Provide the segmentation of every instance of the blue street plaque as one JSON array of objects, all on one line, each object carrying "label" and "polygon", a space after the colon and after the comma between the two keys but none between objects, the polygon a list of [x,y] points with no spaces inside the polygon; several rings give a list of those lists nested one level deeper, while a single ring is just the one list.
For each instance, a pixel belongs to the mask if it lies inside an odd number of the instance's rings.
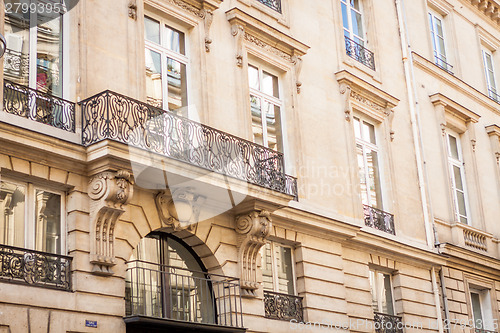
[{"label": "blue street plaque", "polygon": [[86,319],[85,324],[86,327],[97,328],[97,321],[87,320]]}]

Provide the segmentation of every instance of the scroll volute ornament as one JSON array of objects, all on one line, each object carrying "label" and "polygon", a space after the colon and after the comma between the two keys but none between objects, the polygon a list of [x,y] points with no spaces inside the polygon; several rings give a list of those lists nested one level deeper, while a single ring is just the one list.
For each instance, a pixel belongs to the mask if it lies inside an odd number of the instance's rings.
[{"label": "scroll volute ornament", "polygon": [[93,177],[89,183],[88,195],[92,200],[90,204],[91,236],[91,256],[90,260],[93,266],[92,271],[94,274],[107,276],[113,274],[111,267],[115,265],[114,246],[114,230],[116,223],[125,210],[125,206],[131,198],[133,194],[133,181],[129,172],[123,170],[115,172],[103,172]]},{"label": "scroll volute ornament", "polygon": [[241,215],[236,218],[236,227],[235,229],[238,234],[238,244],[239,252],[238,256],[241,274],[241,282],[242,296],[249,297],[257,297],[256,292],[259,287],[259,283],[257,279],[257,260],[260,249],[265,243],[266,239],[270,232],[272,226],[272,222],[269,211],[263,210],[255,210],[249,213]]}]

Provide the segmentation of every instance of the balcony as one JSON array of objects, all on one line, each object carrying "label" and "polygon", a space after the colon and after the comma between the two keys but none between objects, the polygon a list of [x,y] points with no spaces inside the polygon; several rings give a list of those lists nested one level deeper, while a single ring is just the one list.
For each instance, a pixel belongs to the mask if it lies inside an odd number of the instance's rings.
[{"label": "balcony", "polygon": [[363,205],[364,209],[364,215],[365,225],[373,228],[390,234],[395,235],[394,216],[389,213],[367,205]]},{"label": "balcony", "polygon": [[112,140],[145,150],[217,173],[289,195],[297,199],[297,179],[284,173],[284,158],[282,153],[201,124],[175,114],[119,94],[109,91],[105,91],[81,102],[83,122],[82,137],[82,145],[89,146],[103,140]]},{"label": "balcony", "polygon": [[287,321],[294,319],[298,322],[303,322],[303,318],[302,297],[268,291],[264,291],[265,316],[266,318],[282,320]]},{"label": "balcony", "polygon": [[488,94],[489,98],[496,102],[500,104],[500,96],[496,91],[496,89],[493,89],[489,88],[488,90]]},{"label": "balcony", "polygon": [[146,327],[151,328],[177,330],[195,329],[197,331],[232,332],[243,332],[242,308],[239,279],[224,276],[136,260],[128,263],[126,286],[126,316],[127,330],[141,332]]},{"label": "balcony", "polygon": [[276,12],[280,13],[282,12],[281,5],[281,0],[256,0],[259,2],[276,11]]},{"label": "balcony", "polygon": [[477,333],[497,333],[497,331],[493,330],[487,330],[478,328],[474,328],[474,331],[472,332]]},{"label": "balcony", "polygon": [[363,46],[348,37],[344,36],[345,42],[346,54],[369,68],[375,70],[374,54]]},{"label": "balcony", "polygon": [[382,313],[374,312],[374,325],[376,333],[403,333],[403,325],[401,316],[396,316]]},{"label": "balcony", "polygon": [[434,57],[435,61],[435,65],[439,67],[447,72],[452,75],[454,75],[453,70],[453,66],[448,63],[445,60],[447,59],[444,59],[435,54]]},{"label": "balcony", "polygon": [[71,265],[72,259],[71,257],[48,253],[20,248],[4,245],[0,245],[0,280],[12,283],[28,285],[68,291],[71,291]]}]

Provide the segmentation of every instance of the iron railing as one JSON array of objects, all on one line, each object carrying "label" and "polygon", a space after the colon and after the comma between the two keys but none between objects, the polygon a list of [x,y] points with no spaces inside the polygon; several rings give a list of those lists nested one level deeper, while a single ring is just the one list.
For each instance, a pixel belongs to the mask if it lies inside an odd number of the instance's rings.
[{"label": "iron railing", "polygon": [[488,95],[490,98],[491,99],[498,103],[500,103],[500,96],[496,91],[496,90],[489,88],[488,91]]},{"label": "iron railing", "polygon": [[346,54],[359,62],[373,70],[375,70],[375,65],[374,54],[363,46],[346,36],[345,36],[345,42]]},{"label": "iron railing", "polygon": [[497,331],[493,330],[487,330],[478,328],[474,328],[474,333],[497,333]]},{"label": "iron railing", "polygon": [[287,294],[279,293],[268,291],[264,291],[265,317],[273,319],[277,319],[282,320],[289,321],[293,319],[297,320],[299,322],[303,322],[303,316],[302,297]]},{"label": "iron railing", "polygon": [[376,229],[382,231],[395,235],[394,216],[389,213],[373,207],[367,205],[363,205],[364,211],[364,215],[365,225]]},{"label": "iron railing", "polygon": [[8,80],[4,80],[4,95],[3,99],[5,112],[57,128],[69,132],[75,133],[75,105],[74,103],[28,87],[20,85]]},{"label": "iron railing", "polygon": [[243,327],[242,306],[239,279],[174,267],[148,262],[136,260],[128,263],[126,286],[126,316],[144,316],[156,318],[163,318],[195,323],[210,324],[232,327]]},{"label": "iron railing", "polygon": [[453,70],[453,66],[446,62],[445,59],[442,58],[435,54],[434,53],[435,64],[439,67],[447,72],[452,75],[454,75]]},{"label": "iron railing", "polygon": [[60,255],[31,250],[4,245],[0,245],[0,280],[22,284],[45,287],[70,291],[71,289],[71,266],[72,258],[67,256]]},{"label": "iron railing", "polygon": [[256,0],[259,2],[280,13],[281,13],[282,9],[281,4],[281,0]]},{"label": "iron railing", "polygon": [[382,313],[374,312],[374,325],[376,333],[403,333],[403,325],[401,316],[396,316]]},{"label": "iron railing", "polygon": [[297,179],[284,173],[284,158],[282,153],[276,151],[188,119],[175,114],[108,90],[87,99],[81,102],[83,120],[82,143],[87,146],[106,139],[120,142],[156,153],[218,173],[297,197]]}]

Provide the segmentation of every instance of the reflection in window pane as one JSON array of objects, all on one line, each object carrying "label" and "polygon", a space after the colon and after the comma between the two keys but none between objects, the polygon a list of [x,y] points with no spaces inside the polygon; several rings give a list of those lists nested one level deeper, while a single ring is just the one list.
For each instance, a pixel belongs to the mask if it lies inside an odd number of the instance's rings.
[{"label": "reflection in window pane", "polygon": [[473,312],[474,323],[474,327],[479,329],[483,329],[483,321],[481,308],[480,295],[476,293],[471,292],[471,300]]},{"label": "reflection in window pane", "polygon": [[248,67],[249,87],[253,89],[259,90],[260,85],[259,84],[259,76],[258,69],[254,67],[249,65]]},{"label": "reflection in window pane", "polygon": [[457,138],[451,135],[448,135],[449,141],[450,151],[451,157],[455,158],[455,159],[459,160],[458,145]]},{"label": "reflection in window pane", "polygon": [[352,22],[353,34],[361,38],[363,38],[363,34],[362,19],[361,14],[352,10],[351,16],[352,18]]},{"label": "reflection in window pane", "polygon": [[373,144],[376,144],[375,137],[375,130],[373,125],[366,122],[363,122],[362,126],[363,138],[364,140]]},{"label": "reflection in window pane", "polygon": [[252,129],[254,142],[259,144],[264,145],[263,133],[262,116],[261,99],[255,96],[251,95],[250,96],[251,111],[252,121]]},{"label": "reflection in window pane", "polygon": [[36,75],[37,89],[58,97],[62,97],[62,17],[55,18],[43,23],[39,23],[37,27],[37,73]]},{"label": "reflection in window pane", "polygon": [[453,166],[454,177],[455,181],[455,186],[458,190],[462,190],[463,192],[463,186],[462,179],[461,170],[459,167],[455,166]]},{"label": "reflection in window pane", "polygon": [[361,145],[357,145],[356,148],[357,157],[358,165],[359,175],[361,194],[362,203],[369,206],[368,192],[366,180],[365,167],[364,157],[363,152],[363,148]]},{"label": "reflection in window pane", "polygon": [[36,235],[35,233],[36,250],[45,252],[61,254],[61,195],[56,194],[40,190],[36,190],[35,197],[35,221]]},{"label": "reflection in window pane", "polygon": [[185,55],[185,49],[184,34],[170,27],[166,26],[165,25],[166,31],[166,37],[165,44],[164,46],[168,49],[177,53],[179,53]]},{"label": "reflection in window pane", "polygon": [[26,192],[26,187],[24,186],[2,181],[0,185],[0,242],[7,245],[19,247],[25,247],[24,237],[25,227],[25,214]]},{"label": "reflection in window pane", "polygon": [[465,196],[463,192],[461,192],[457,191],[457,198],[458,204],[459,214],[465,217],[466,217],[466,211]]},{"label": "reflection in window pane", "polygon": [[170,58],[167,58],[167,73],[168,95],[168,109],[171,111],[176,111],[182,107],[187,106],[187,95],[186,72],[186,65],[179,62]]},{"label": "reflection in window pane", "polygon": [[291,248],[286,247],[278,245],[275,245],[276,249],[277,261],[278,281],[279,285],[278,288],[278,292],[286,293],[287,294],[292,295],[295,293],[294,289],[292,264],[292,259]]},{"label": "reflection in window pane", "polygon": [[357,118],[353,118],[354,122],[354,127],[355,137],[361,139],[362,139],[361,134],[360,124],[360,120]]},{"label": "reflection in window pane", "polygon": [[349,26],[347,14],[347,6],[342,1],[341,6],[342,13],[343,25],[344,29],[345,29],[349,30]]},{"label": "reflection in window pane", "polygon": [[[29,16],[25,16],[16,14],[6,14],[5,19],[5,36],[7,44],[7,48],[4,57],[4,72],[5,78],[15,82],[16,83],[27,86],[29,85],[29,56],[30,52],[29,31]],[[14,0],[6,0],[5,3],[14,3]]]},{"label": "reflection in window pane", "polygon": [[146,68],[146,88],[147,100],[148,104],[152,105],[159,108],[162,108],[163,92],[162,93],[161,59],[161,55],[158,53],[148,49],[145,50]]},{"label": "reflection in window pane", "polygon": [[279,98],[278,85],[278,78],[275,76],[265,72],[263,72],[262,87],[262,91],[263,93],[274,97]]},{"label": "reflection in window pane", "polygon": [[384,296],[384,301],[383,312],[387,314],[394,315],[394,312],[392,298],[393,300],[392,294],[391,279],[390,275],[386,274],[381,274],[381,278],[383,278],[384,292],[385,298]]},{"label": "reflection in window pane", "polygon": [[265,112],[265,117],[267,133],[267,147],[276,150],[281,150],[282,145],[281,140],[279,133],[281,132],[280,125],[280,111],[279,107],[264,100],[263,105]]},{"label": "reflection in window pane", "polygon": [[366,155],[367,164],[369,179],[369,188],[370,206],[381,209],[380,202],[381,195],[380,190],[380,184],[378,162],[378,156],[377,151],[369,150]]},{"label": "reflection in window pane", "polygon": [[159,22],[148,17],[145,17],[144,19],[145,33],[145,39],[155,43],[160,44],[160,24]]}]

